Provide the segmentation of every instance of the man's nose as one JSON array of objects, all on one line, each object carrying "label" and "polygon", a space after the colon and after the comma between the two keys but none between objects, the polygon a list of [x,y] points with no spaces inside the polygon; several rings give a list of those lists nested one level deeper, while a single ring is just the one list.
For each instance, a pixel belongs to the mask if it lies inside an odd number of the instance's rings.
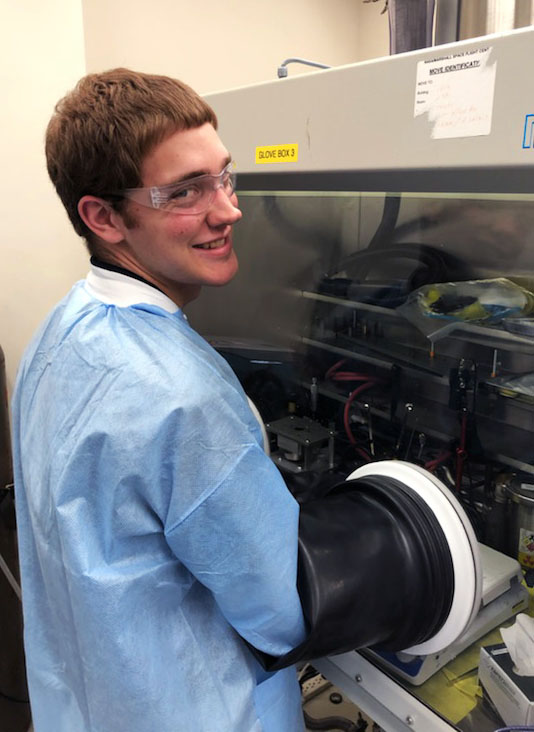
[{"label": "man's nose", "polygon": [[207,213],[207,220],[210,225],[215,226],[219,226],[225,224],[234,224],[242,218],[242,213],[238,206],[237,196],[234,192],[231,196],[227,195],[221,187],[215,192],[215,197]]}]

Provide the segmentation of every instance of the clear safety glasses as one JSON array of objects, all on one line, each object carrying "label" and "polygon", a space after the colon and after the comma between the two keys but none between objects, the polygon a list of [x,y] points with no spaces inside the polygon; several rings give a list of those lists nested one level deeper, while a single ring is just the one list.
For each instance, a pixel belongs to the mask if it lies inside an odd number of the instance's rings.
[{"label": "clear safety glasses", "polygon": [[160,186],[133,188],[125,189],[113,194],[130,199],[142,205],[175,214],[190,215],[198,214],[207,210],[213,202],[217,191],[220,187],[229,198],[235,190],[236,175],[234,169],[235,165],[232,160],[218,175],[205,174],[183,181]]}]

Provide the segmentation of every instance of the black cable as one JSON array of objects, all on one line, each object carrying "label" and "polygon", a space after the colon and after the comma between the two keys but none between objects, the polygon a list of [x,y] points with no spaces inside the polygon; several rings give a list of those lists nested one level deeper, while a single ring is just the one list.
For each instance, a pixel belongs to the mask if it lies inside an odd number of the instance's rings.
[{"label": "black cable", "polygon": [[312,717],[303,710],[306,727],[311,730],[343,730],[343,732],[362,732],[365,728],[360,726],[360,724],[357,725],[348,718],[334,716],[321,718],[319,719]]},{"label": "black cable", "polygon": [[352,266],[357,266],[358,281],[364,282],[371,271],[391,262],[409,261],[413,263],[413,271],[409,278],[409,289],[415,289],[421,285],[449,280],[448,253],[426,244],[399,242],[380,249],[364,249],[349,254],[336,265],[336,271],[328,274],[330,278],[341,270],[349,270]]},{"label": "black cable", "polygon": [[401,196],[393,196],[390,194],[386,194],[381,221],[370,242],[367,248],[378,248],[391,241],[397,224],[401,200]]}]

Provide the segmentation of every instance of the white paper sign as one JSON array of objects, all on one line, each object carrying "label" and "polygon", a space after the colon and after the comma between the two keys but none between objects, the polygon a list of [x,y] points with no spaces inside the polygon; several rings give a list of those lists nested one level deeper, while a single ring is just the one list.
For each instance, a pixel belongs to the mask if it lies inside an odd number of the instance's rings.
[{"label": "white paper sign", "polygon": [[497,63],[488,64],[492,48],[481,48],[419,62],[417,68],[414,117],[427,113],[429,122],[433,123],[431,137],[437,139],[488,135],[491,131],[494,91]]}]

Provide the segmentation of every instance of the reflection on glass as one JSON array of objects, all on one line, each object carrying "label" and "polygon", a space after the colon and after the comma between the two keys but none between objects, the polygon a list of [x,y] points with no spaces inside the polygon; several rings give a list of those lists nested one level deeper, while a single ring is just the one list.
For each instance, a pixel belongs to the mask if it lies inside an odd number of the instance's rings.
[{"label": "reflection on glass", "polygon": [[[271,430],[271,451],[298,501],[306,501],[367,461],[397,458],[425,466],[452,490],[466,509],[480,542],[520,561],[529,582],[534,571],[534,552],[519,551],[523,533],[534,530],[534,511],[520,493],[534,487],[534,196],[490,195],[273,192],[240,193],[243,219],[234,231],[241,272],[227,288],[212,290],[190,308],[189,317],[229,361]],[[317,439],[310,446],[296,440],[291,450],[277,442],[278,424],[290,415],[312,421]],[[423,697],[440,676],[411,691]],[[481,715],[476,730],[494,729]],[[468,712],[479,715],[476,698]],[[477,646],[472,676],[476,683]]]}]

